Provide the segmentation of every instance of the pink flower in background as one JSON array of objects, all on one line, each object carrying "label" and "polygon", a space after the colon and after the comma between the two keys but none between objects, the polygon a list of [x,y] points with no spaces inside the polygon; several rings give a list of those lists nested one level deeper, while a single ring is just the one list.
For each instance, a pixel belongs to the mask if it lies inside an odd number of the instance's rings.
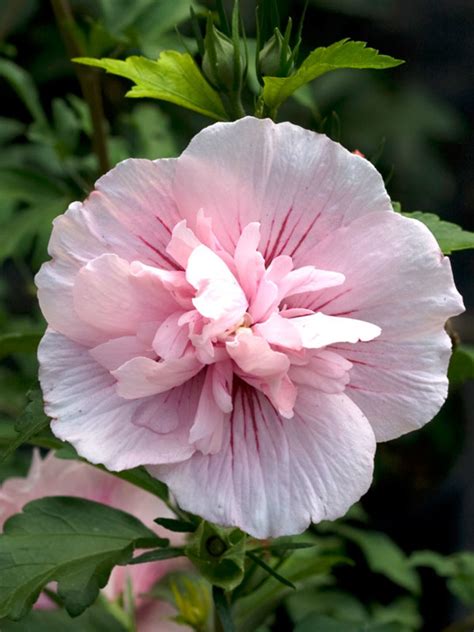
[{"label": "pink flower in background", "polygon": [[433,236],[421,223],[395,214],[379,174],[368,161],[327,138],[287,123],[249,118],[208,127],[198,134],[179,158],[171,160],[127,160],[100,179],[85,203],[74,203],[55,223],[50,243],[51,262],[45,264],[37,277],[40,305],[50,326],[39,349],[41,383],[54,434],[73,443],[83,457],[117,471],[143,464],[168,485],[182,507],[215,522],[237,526],[258,537],[297,533],[313,522],[340,517],[370,486],[376,440],[387,440],[424,425],[439,409],[447,394],[446,371],[452,345],[444,330],[445,320],[463,310],[447,258],[443,257]]},{"label": "pink flower in background", "polygon": [[[130,513],[160,535],[171,539],[175,545],[181,544],[176,535],[157,526],[153,521],[158,517],[172,517],[171,513],[164,503],[155,497],[133,485],[84,463],[60,459],[49,453],[43,460],[40,456],[39,451],[35,450],[30,470],[26,478],[8,478],[0,487],[0,530],[9,516],[21,511],[22,507],[30,501],[47,496],[75,496],[102,503]],[[135,600],[137,623],[137,632],[155,632],[158,624],[160,632],[183,632],[188,628],[174,623],[170,618],[176,614],[170,604],[141,596],[145,593],[149,592],[155,583],[171,571],[186,567],[182,559],[178,558],[160,562],[148,563],[126,567],[118,566],[113,569],[108,583],[102,592],[110,599],[116,599],[125,591],[126,585],[130,579]],[[45,595],[41,595],[36,605],[39,609],[56,607]]]}]

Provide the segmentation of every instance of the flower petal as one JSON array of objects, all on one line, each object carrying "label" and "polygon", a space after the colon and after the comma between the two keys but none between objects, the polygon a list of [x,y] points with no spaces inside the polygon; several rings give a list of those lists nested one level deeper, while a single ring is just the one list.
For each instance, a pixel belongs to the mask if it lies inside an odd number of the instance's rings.
[{"label": "flower petal", "polygon": [[337,350],[354,365],[350,372],[350,381],[346,388],[346,393],[364,412],[371,423],[378,442],[392,439],[421,427],[435,416],[446,399],[448,391],[447,370],[451,353],[451,340],[443,330],[417,339],[404,342],[393,342],[380,339],[364,345],[337,345]]},{"label": "flower petal", "polygon": [[178,305],[164,285],[158,275],[140,268],[136,273],[133,265],[113,254],[105,254],[87,263],[77,275],[73,291],[74,307],[79,318],[84,322],[102,330],[108,337],[135,334],[139,325],[143,323],[163,320],[177,309]]},{"label": "flower petal", "polygon": [[214,386],[216,365],[211,365],[206,370],[206,375],[194,422],[190,430],[189,440],[204,454],[213,454],[217,452],[221,449],[224,431],[224,424],[228,419],[228,414],[219,407],[214,396]]},{"label": "flower petal", "polygon": [[281,253],[293,256],[296,267],[307,264],[314,264],[314,245],[332,231],[361,215],[392,209],[381,176],[367,160],[362,160],[325,136],[311,132],[289,123],[275,124],[271,121],[247,117],[231,123],[213,125],[204,129],[194,138],[178,160],[173,188],[174,195],[182,215],[193,229],[196,221],[196,201],[212,220],[213,229],[220,242],[229,252],[233,252],[243,228],[251,222],[261,222],[261,251],[268,262]]},{"label": "flower petal", "polygon": [[288,370],[290,363],[286,355],[280,352],[273,350],[265,339],[252,334],[251,330],[242,327],[237,333],[234,340],[226,342],[226,348],[229,355],[245,374],[257,377],[266,377],[284,373]]},{"label": "flower petal", "polygon": [[289,321],[300,335],[303,347],[310,349],[315,349],[324,347],[339,342],[346,342],[355,343],[359,341],[368,341],[372,340],[380,335],[381,331],[380,327],[369,322],[364,321],[351,318],[328,316],[320,312],[315,314],[293,318]]},{"label": "flower petal", "polygon": [[165,392],[183,384],[192,378],[201,370],[203,365],[197,360],[194,354],[190,354],[177,358],[158,361],[143,357],[135,357],[110,373],[117,379],[117,394],[121,397],[127,399],[138,399]]},{"label": "flower petal", "polygon": [[221,320],[229,325],[238,324],[248,306],[247,300],[242,289],[232,273],[222,259],[206,246],[200,245],[194,249],[189,258],[186,270],[186,277],[188,281],[197,291],[197,296],[191,301],[202,316],[216,321]]},{"label": "flower petal", "polygon": [[451,346],[448,336],[444,332],[445,320],[463,311],[462,300],[455,287],[449,260],[441,254],[436,240],[427,228],[419,222],[391,213],[381,213],[376,216],[361,218],[345,228],[341,228],[319,245],[315,257],[317,266],[342,272],[347,278],[342,287],[323,291],[320,295],[295,296],[288,302],[292,305],[324,310],[325,314],[344,315],[369,320],[383,328],[379,339],[362,344],[336,346],[344,356],[354,364],[347,393],[362,409],[373,426],[378,441],[387,440],[420,427],[432,419],[444,401],[447,391],[446,375]]},{"label": "flower petal", "polygon": [[116,369],[131,359],[141,355],[150,358],[155,358],[156,355],[152,348],[136,336],[125,336],[118,338],[114,338],[91,349],[90,353],[97,362],[110,371]]},{"label": "flower petal", "polygon": [[[109,470],[123,470],[148,463],[176,462],[189,457],[195,449],[188,442],[189,429],[194,416],[203,382],[199,377],[169,392],[142,400],[124,400],[117,395],[115,378],[94,360],[87,349],[52,331],[47,331],[40,344],[38,355],[40,363],[40,379],[45,401],[47,414],[53,418],[51,426],[54,434],[63,440],[71,442],[82,456],[93,463],[103,463]],[[167,432],[167,427],[174,427],[172,432]]]},{"label": "flower petal", "polygon": [[303,348],[302,339],[297,327],[293,325],[293,319],[284,318],[279,314],[275,312],[265,321],[254,325],[252,329],[256,334],[264,338],[270,344],[292,349],[299,350]]},{"label": "flower petal", "polygon": [[170,237],[172,227],[181,219],[170,193],[170,184],[174,174],[175,160],[161,160],[155,163],[148,160],[128,160],[119,164],[97,182],[96,189],[83,203],[73,202],[65,213],[54,220],[52,233],[48,248],[53,261],[45,262],[35,279],[38,289],[38,297],[43,314],[51,327],[81,344],[95,345],[103,341],[103,335],[99,330],[77,318],[73,303],[72,290],[76,273],[89,261],[107,253],[114,253],[129,262],[136,259],[167,269],[175,269],[175,264],[164,252]]},{"label": "flower petal", "polygon": [[375,440],[369,424],[359,409],[344,395],[327,395],[302,387],[299,394],[295,416],[290,421],[280,418],[263,395],[241,383],[236,390],[233,411],[225,431],[223,448],[215,455],[196,454],[190,459],[179,464],[148,468],[152,473],[168,484],[181,507],[219,524],[237,526],[259,539],[302,532],[310,523],[340,517],[367,489],[371,481]]}]

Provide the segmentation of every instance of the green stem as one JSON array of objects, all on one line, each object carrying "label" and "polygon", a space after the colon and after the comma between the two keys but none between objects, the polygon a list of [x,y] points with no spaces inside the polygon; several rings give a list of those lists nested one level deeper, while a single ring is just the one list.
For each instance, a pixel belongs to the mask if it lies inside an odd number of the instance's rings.
[{"label": "green stem", "polygon": [[214,614],[214,632],[224,632],[224,629],[221,621],[219,616],[216,611]]},{"label": "green stem", "polygon": [[[100,173],[108,172],[109,166],[104,119],[103,107],[99,75],[94,69],[79,65],[75,65],[75,69],[81,88],[83,96],[89,108],[93,130],[93,148],[96,155]],[[85,52],[77,34],[77,27],[68,0],[51,0],[52,6],[56,20],[70,58],[85,56]]]}]

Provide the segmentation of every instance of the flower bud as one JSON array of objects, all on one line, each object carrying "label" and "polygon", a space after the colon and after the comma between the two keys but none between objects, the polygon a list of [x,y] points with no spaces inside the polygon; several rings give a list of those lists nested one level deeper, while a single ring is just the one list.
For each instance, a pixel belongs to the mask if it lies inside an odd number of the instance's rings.
[{"label": "flower bud", "polygon": [[258,55],[258,72],[263,76],[287,76],[291,68],[291,50],[281,33],[279,29],[275,29],[275,33],[266,43]]},{"label": "flower bud", "polygon": [[236,75],[235,59],[240,57],[240,51],[235,51],[233,42],[224,34],[215,28],[211,18],[208,20],[204,44],[205,50],[203,58],[202,67],[204,74],[215,87],[228,92],[235,89]]}]

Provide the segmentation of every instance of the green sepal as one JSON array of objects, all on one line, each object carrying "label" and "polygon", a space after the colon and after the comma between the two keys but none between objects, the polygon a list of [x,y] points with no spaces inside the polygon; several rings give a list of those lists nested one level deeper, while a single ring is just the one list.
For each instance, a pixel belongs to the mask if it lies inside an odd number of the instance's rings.
[{"label": "green sepal", "polygon": [[212,584],[230,591],[240,584],[244,575],[246,535],[238,529],[224,529],[203,520],[185,548],[185,553],[206,579]]}]

